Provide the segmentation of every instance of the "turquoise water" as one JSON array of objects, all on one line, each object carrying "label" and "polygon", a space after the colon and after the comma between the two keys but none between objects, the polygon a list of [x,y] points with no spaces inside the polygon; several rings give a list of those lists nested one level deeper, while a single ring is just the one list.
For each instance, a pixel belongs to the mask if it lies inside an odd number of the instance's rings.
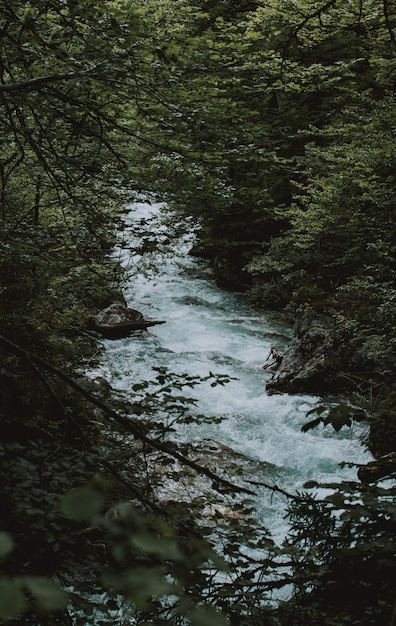
[{"label": "turquoise water", "polygon": [[[138,381],[155,379],[154,367],[166,367],[169,371],[190,376],[206,376],[211,372],[235,379],[223,386],[212,387],[209,380],[189,392],[197,401],[195,413],[222,417],[222,422],[197,425],[180,425],[175,434],[177,439],[192,441],[210,439],[225,445],[257,462],[258,474],[245,477],[250,480],[264,480],[291,492],[301,489],[305,482],[312,479],[321,482],[356,479],[356,469],[339,467],[342,461],[361,463],[369,460],[370,456],[359,443],[360,430],[342,429],[338,434],[330,428],[318,428],[303,434],[300,427],[307,421],[306,412],[322,402],[320,398],[309,395],[266,394],[265,385],[271,374],[263,368],[272,345],[282,348],[292,331],[281,322],[252,308],[242,295],[226,292],[218,288],[208,274],[206,264],[187,255],[194,240],[194,227],[187,222],[183,230],[168,217],[161,217],[161,205],[137,204],[131,205],[124,234],[124,243],[117,252],[128,269],[129,280],[123,291],[130,307],[140,310],[148,318],[166,320],[165,324],[152,327],[149,333],[116,341],[105,341],[106,350],[98,374],[105,377],[117,388],[133,396],[132,386]],[[258,488],[256,502],[258,515],[276,537],[281,539],[288,530],[284,517],[284,499],[275,497],[264,488]],[[277,468],[276,477],[260,468],[260,462],[273,464]]]}]

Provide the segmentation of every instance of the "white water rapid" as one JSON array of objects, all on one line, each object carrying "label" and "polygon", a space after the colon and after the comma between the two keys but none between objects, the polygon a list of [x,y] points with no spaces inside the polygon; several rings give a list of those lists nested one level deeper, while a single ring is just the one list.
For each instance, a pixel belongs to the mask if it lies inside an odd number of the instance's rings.
[{"label": "white water rapid", "polygon": [[[105,341],[105,351],[101,365],[95,373],[106,378],[116,389],[132,391],[132,385],[143,380],[153,380],[157,374],[151,366],[163,367],[178,374],[207,376],[211,372],[228,375],[236,379],[223,386],[211,387],[210,380],[194,388],[190,394],[198,400],[196,413],[224,417],[220,423],[180,426],[175,437],[191,441],[208,438],[217,441],[254,460],[273,464],[280,469],[275,478],[268,477],[267,481],[287,491],[296,492],[309,480],[323,482],[356,479],[356,470],[339,466],[342,461],[367,462],[370,456],[360,444],[358,431],[345,428],[337,434],[330,426],[301,433],[301,427],[307,420],[306,412],[321,402],[320,398],[307,395],[266,395],[265,384],[271,374],[263,368],[272,345],[283,346],[291,332],[284,324],[274,322],[273,318],[253,309],[242,295],[222,291],[204,274],[205,264],[187,255],[195,236],[193,232],[181,232],[177,225],[164,223],[159,205],[138,203],[131,206],[124,235],[125,241],[119,252],[130,276],[124,294],[130,307],[137,309],[147,318],[165,320],[165,324],[152,327],[148,333],[119,340]],[[257,488],[257,513],[276,539],[281,539],[288,529],[284,517],[284,501],[263,488]],[[255,481],[255,475],[245,477]],[[263,480],[262,472],[256,480]]]}]

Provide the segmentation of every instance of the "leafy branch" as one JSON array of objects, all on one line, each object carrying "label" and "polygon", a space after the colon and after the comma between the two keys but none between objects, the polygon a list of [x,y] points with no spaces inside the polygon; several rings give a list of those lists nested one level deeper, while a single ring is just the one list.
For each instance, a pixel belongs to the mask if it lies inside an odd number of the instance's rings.
[{"label": "leafy branch", "polygon": [[321,423],[325,426],[330,424],[337,432],[340,431],[343,426],[351,427],[353,421],[361,422],[367,418],[363,411],[355,409],[349,405],[345,404],[337,404],[337,405],[329,408],[325,406],[319,406],[307,411],[306,416],[315,414],[319,416],[308,422],[301,427],[301,431],[304,433],[316,427]]},{"label": "leafy branch", "polygon": [[66,384],[88,400],[92,404],[96,406],[122,426],[144,444],[173,457],[185,465],[190,467],[199,473],[205,475],[213,481],[214,486],[219,485],[236,493],[240,493],[255,494],[252,490],[232,483],[226,479],[222,478],[210,470],[189,459],[178,451],[174,450],[166,444],[157,440],[151,438],[146,435],[139,424],[130,417],[123,416],[84,388],[63,371],[40,357],[20,347],[0,334],[0,344],[8,350],[15,354],[27,359],[63,380]]}]

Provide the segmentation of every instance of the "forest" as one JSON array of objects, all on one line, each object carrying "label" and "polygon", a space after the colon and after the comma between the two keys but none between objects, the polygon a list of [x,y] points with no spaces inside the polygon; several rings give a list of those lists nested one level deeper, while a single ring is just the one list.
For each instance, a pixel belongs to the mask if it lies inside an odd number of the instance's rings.
[{"label": "forest", "polygon": [[[396,0],[0,0],[0,470],[0,623],[16,626],[77,626],[115,624],[143,626],[396,626],[396,519],[394,474],[396,469],[396,231],[395,208],[396,148]],[[320,372],[303,387],[276,390],[337,394],[339,408],[325,416],[320,406],[307,420],[305,431],[323,424],[338,431],[363,420],[369,432],[363,444],[384,469],[372,479],[338,483],[323,500],[309,492],[285,493],[291,532],[280,546],[251,514],[248,489],[200,466],[167,435],[149,388],[143,385],[128,399],[94,384],[83,372],[100,357],[101,339],[89,323],[93,316],[122,293],[126,272],[112,253],[123,232],[127,204],[140,199],[167,204],[169,215],[192,219],[200,232],[195,254],[208,260],[221,289],[239,291],[259,311],[269,311],[301,329],[307,319],[323,322]],[[243,521],[231,520],[224,541],[220,542],[197,511],[176,503],[165,509],[151,497],[149,486],[158,479],[144,471],[144,455],[149,449],[201,475],[247,514]],[[186,411],[183,389],[196,383],[159,370],[157,380],[170,390],[161,412],[171,411],[176,402]],[[318,347],[314,336],[300,338],[306,358]],[[133,436],[135,446],[114,448],[114,442]]]}]

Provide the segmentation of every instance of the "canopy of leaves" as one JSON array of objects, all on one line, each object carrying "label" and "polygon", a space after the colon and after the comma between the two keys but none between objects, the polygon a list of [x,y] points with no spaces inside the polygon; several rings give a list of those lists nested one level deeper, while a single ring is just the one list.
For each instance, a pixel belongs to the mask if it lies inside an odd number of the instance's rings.
[{"label": "canopy of leaves", "polygon": [[160,33],[161,43],[156,77],[166,96],[165,104],[154,99],[149,107],[149,132],[174,150],[165,152],[142,145],[141,164],[147,164],[146,176],[150,186],[189,214],[196,214],[202,221],[202,254],[212,258],[219,284],[231,288],[248,289],[253,300],[265,308],[285,309],[294,315],[307,307],[331,315],[337,353],[333,356],[347,373],[373,375],[377,385],[394,378],[395,346],[394,336],[395,244],[394,217],[395,159],[395,9],[394,2],[377,3],[373,0],[273,2],[216,3],[180,1],[176,18],[170,3],[164,2],[151,13],[156,34]]}]

